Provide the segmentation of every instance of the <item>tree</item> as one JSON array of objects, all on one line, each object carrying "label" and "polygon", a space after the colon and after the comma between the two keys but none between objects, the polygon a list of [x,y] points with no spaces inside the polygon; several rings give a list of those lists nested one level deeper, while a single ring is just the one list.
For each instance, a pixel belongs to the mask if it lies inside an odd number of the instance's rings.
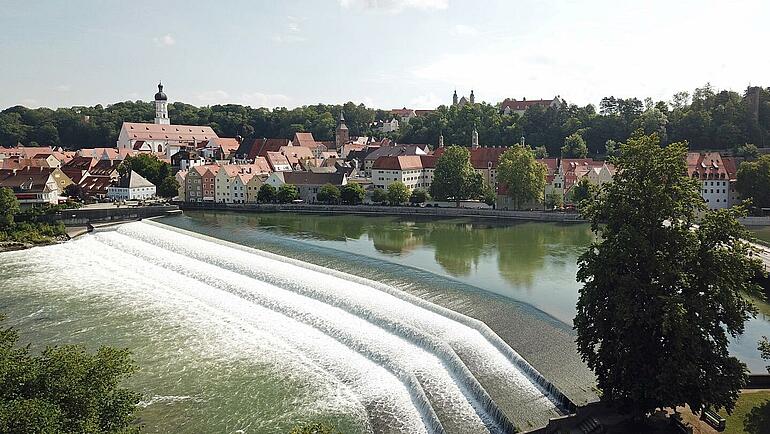
[{"label": "tree", "polygon": [[157,188],[157,195],[164,198],[172,198],[178,196],[180,187],[179,183],[174,176],[169,175],[165,177],[161,183]]},{"label": "tree", "polygon": [[572,203],[577,205],[578,207],[582,207],[583,201],[591,199],[596,193],[596,187],[591,183],[587,177],[582,177],[578,182],[574,184],[571,190],[571,199]]},{"label": "tree", "polygon": [[741,163],[738,169],[736,187],[738,191],[744,199],[750,199],[753,207],[762,208],[770,207],[770,155],[763,155],[755,161],[746,161]]},{"label": "tree", "polygon": [[543,159],[548,158],[548,154],[547,150],[545,146],[539,146],[534,148],[534,152],[536,160],[537,159]]},{"label": "tree", "polygon": [[388,200],[388,196],[387,192],[383,189],[379,188],[375,188],[372,192],[372,202],[377,203],[382,203],[387,201]]},{"label": "tree", "polygon": [[563,207],[563,199],[562,195],[556,192],[552,192],[545,196],[545,204],[546,208],[551,210],[561,208]]},{"label": "tree", "polygon": [[490,206],[494,207],[496,203],[497,197],[496,193],[494,189],[488,185],[484,185],[483,199],[484,203]]},{"label": "tree", "polygon": [[[770,341],[768,341],[767,337],[763,336],[759,343],[758,349],[761,353],[761,357],[765,360],[770,360]],[[770,372],[770,365],[766,367],[767,371]]]},{"label": "tree", "polygon": [[37,433],[64,432],[91,433],[124,433],[139,432],[138,427],[131,425],[141,395],[119,386],[138,369],[128,350],[103,347],[90,354],[83,346],[70,346],[48,347],[38,356],[32,354],[29,345],[17,346],[19,338],[17,331],[12,328],[0,329],[0,375],[3,393],[0,399],[0,432]]},{"label": "tree", "polygon": [[583,158],[587,157],[588,149],[585,141],[581,135],[577,133],[573,133],[565,138],[563,147],[561,149],[561,154],[562,158]]},{"label": "tree", "polygon": [[687,149],[684,143],[674,143],[662,148],[656,135],[632,138],[622,148],[613,182],[602,185],[600,193],[580,210],[590,222],[597,239],[579,258],[577,279],[582,283],[574,323],[579,354],[596,375],[603,400],[621,402],[640,416],[655,409],[687,404],[696,412],[706,407],[732,409],[746,378],[745,366],[728,352],[728,335],[734,337],[743,332],[745,322],[753,313],[753,306],[741,294],[759,290],[751,278],[763,272],[761,261],[751,257],[754,248],[741,240],[750,236],[736,218],[742,211],[736,208],[708,212],[700,221],[697,215],[705,209],[698,181],[687,177],[685,157]]},{"label": "tree", "polygon": [[257,195],[257,201],[261,203],[270,203],[275,201],[277,193],[275,187],[269,184],[263,184],[260,188]]},{"label": "tree", "polygon": [[476,198],[482,194],[483,181],[479,173],[475,171],[470,161],[470,153],[467,148],[454,145],[446,148],[436,163],[434,174],[430,189],[431,196],[438,200],[453,199],[457,201]]},{"label": "tree", "polygon": [[10,228],[14,223],[14,216],[19,212],[20,208],[19,203],[12,189],[4,187],[0,189],[0,229]]},{"label": "tree", "polygon": [[74,183],[67,186],[64,191],[66,195],[70,198],[72,198],[80,201],[85,200],[86,196],[83,187],[78,184]]},{"label": "tree", "polygon": [[541,163],[536,161],[532,150],[522,145],[516,145],[505,151],[500,157],[498,165],[498,182],[504,185],[507,189],[507,194],[513,199],[515,209],[529,202],[542,200],[546,183],[547,168]]},{"label": "tree", "polygon": [[615,141],[610,139],[605,142],[605,153],[608,158],[617,157],[619,153],[619,144]]},{"label": "tree", "polygon": [[299,199],[299,193],[298,189],[295,185],[289,184],[284,184],[279,187],[276,195],[277,199],[280,203],[288,203]]},{"label": "tree", "polygon": [[409,198],[409,202],[413,204],[417,204],[424,203],[430,199],[429,193],[425,190],[420,188],[415,188],[412,192]]},{"label": "tree", "polygon": [[759,156],[759,150],[755,144],[746,143],[738,146],[735,151],[737,155],[751,161],[752,160],[756,160]]},{"label": "tree", "polygon": [[159,159],[153,154],[142,153],[132,156],[127,156],[119,166],[118,170],[121,176],[125,176],[132,171],[134,171],[155,185],[160,186],[167,176],[171,176],[171,169],[169,164]]},{"label": "tree", "polygon": [[408,200],[410,196],[409,190],[403,182],[397,181],[392,183],[388,186],[387,193],[387,198],[388,202],[392,205],[398,205]]},{"label": "tree", "polygon": [[340,188],[340,196],[343,203],[351,205],[355,205],[360,204],[363,200],[365,196],[365,190],[360,184],[356,183],[348,183]]},{"label": "tree", "polygon": [[330,204],[334,204],[338,203],[340,199],[341,193],[339,188],[331,184],[324,184],[319,190],[317,194],[317,200],[324,203]]}]

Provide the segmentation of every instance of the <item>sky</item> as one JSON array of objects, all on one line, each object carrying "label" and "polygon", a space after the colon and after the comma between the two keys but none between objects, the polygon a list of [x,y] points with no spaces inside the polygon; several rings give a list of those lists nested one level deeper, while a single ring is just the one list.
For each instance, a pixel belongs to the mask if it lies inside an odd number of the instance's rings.
[{"label": "sky", "polygon": [[218,1],[176,0],[150,1],[87,0],[0,0],[0,106],[55,107],[104,104],[128,100],[152,100],[160,79],[170,100],[200,105],[235,103],[259,107],[293,107],[317,103],[337,104],[351,101],[382,109],[406,107],[424,109],[451,103],[452,91],[465,96],[473,89],[477,100],[497,103],[506,98],[550,99],[557,95],[574,104],[596,104],[605,96],[634,97],[668,101],[675,92],[694,89],[708,82],[718,89],[744,90],[748,85],[770,86],[770,57],[766,52],[770,34],[770,1],[655,0],[635,1],[610,0],[225,0]]}]

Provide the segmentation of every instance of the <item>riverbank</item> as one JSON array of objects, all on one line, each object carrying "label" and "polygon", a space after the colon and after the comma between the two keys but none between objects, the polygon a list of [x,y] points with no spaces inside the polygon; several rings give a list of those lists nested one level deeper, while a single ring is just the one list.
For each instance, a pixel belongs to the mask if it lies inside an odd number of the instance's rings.
[{"label": "riverbank", "polygon": [[377,215],[451,217],[449,218],[479,218],[505,220],[577,223],[585,223],[578,213],[532,211],[518,211],[483,209],[397,206],[357,205],[290,204],[235,204],[213,203],[179,203],[179,208],[183,210],[202,210],[248,212],[284,212],[330,214]]}]

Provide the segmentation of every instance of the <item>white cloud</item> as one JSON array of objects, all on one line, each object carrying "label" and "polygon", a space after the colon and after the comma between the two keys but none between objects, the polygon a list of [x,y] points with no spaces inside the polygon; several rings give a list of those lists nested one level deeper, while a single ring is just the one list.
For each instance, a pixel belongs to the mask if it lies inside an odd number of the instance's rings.
[{"label": "white cloud", "polygon": [[152,38],[157,47],[164,47],[171,46],[175,45],[176,41],[175,40],[172,36],[171,34],[167,34],[161,37]]},{"label": "white cloud", "polygon": [[237,104],[248,105],[256,108],[261,107],[266,107],[270,108],[288,105],[291,100],[288,96],[281,94],[268,94],[260,92],[243,93],[237,96],[233,96],[223,90],[211,90],[199,93],[196,97],[199,103],[210,105],[233,103]]},{"label": "white cloud", "polygon": [[477,29],[471,26],[462,24],[456,24],[452,30],[452,34],[459,36],[478,36],[479,33]]},{"label": "white cloud", "polygon": [[410,100],[409,108],[420,109],[432,109],[437,107],[442,104],[447,105],[450,101],[445,98],[443,99],[439,97],[434,93],[430,93],[425,95],[421,95],[414,98]]},{"label": "white cloud", "polygon": [[339,4],[344,8],[364,10],[370,10],[389,13],[397,13],[407,9],[430,10],[442,10],[447,9],[449,0],[339,0]]},{"label": "white cloud", "polygon": [[54,90],[61,92],[69,92],[71,89],[71,85],[67,84],[61,84],[54,87]]},{"label": "white cloud", "polygon": [[302,29],[300,25],[301,22],[305,21],[304,17],[287,16],[288,22],[284,31],[275,33],[271,36],[271,40],[278,43],[301,42],[307,40],[302,34]]}]

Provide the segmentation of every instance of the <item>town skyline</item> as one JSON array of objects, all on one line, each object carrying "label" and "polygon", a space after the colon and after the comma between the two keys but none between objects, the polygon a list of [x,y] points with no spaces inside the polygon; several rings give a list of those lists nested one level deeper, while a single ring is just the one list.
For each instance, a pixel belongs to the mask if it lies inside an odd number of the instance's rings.
[{"label": "town skyline", "polygon": [[462,96],[474,90],[478,101],[497,103],[507,98],[549,99],[559,95],[570,103],[597,105],[604,96],[650,98],[667,101],[678,91],[690,91],[709,82],[716,88],[740,91],[761,81],[770,69],[770,59],[752,55],[750,41],[765,40],[770,34],[760,24],[770,7],[755,0],[726,4],[714,2],[649,3],[631,6],[600,2],[588,6],[562,2],[489,2],[481,6],[452,0],[399,0],[379,1],[332,0],[320,2],[250,3],[233,1],[223,8],[209,9],[174,1],[160,3],[140,2],[133,8],[86,1],[40,8],[32,2],[11,2],[0,21],[9,36],[0,43],[0,55],[14,61],[0,64],[0,106],[50,107],[87,106],[130,100],[151,100],[148,83],[165,82],[171,100],[200,106],[233,103],[259,107],[295,107],[317,103],[336,104],[351,101],[382,109],[406,107],[424,109],[450,104],[454,89]]}]

